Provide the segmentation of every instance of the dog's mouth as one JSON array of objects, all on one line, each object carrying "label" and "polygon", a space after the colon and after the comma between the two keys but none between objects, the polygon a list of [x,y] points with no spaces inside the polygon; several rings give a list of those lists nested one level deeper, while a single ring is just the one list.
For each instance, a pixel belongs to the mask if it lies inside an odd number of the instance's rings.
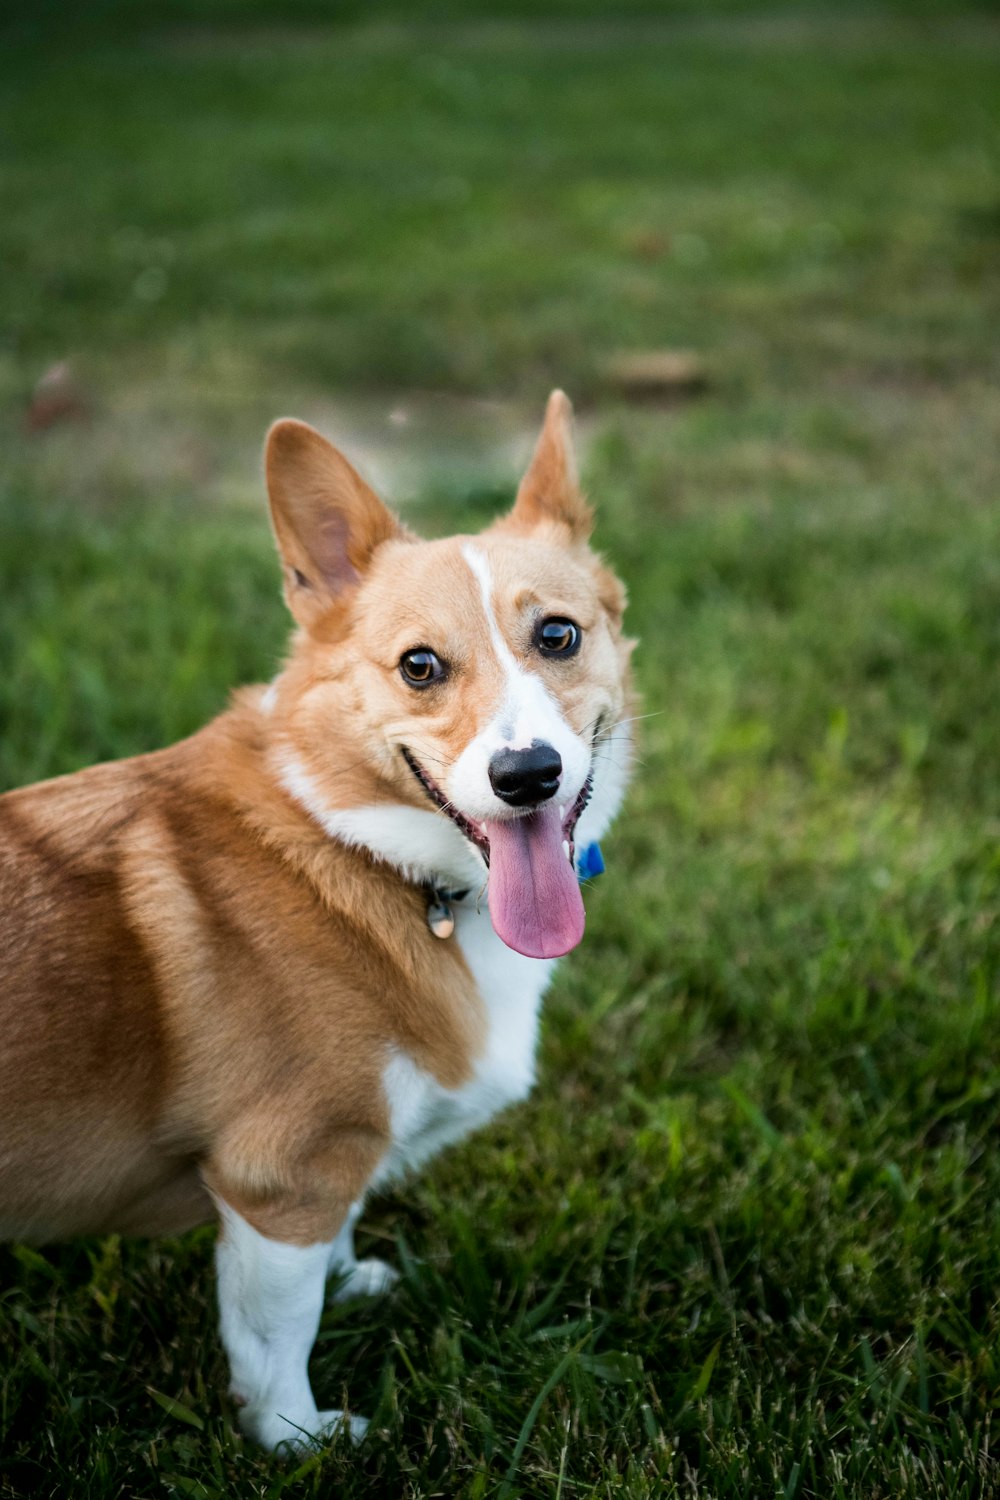
[{"label": "dog's mouth", "polygon": [[445,796],[441,790],[408,749],[403,745],[401,752],[405,761],[431,801],[453,821],[466,838],[478,849],[488,868],[490,860],[490,846],[485,824],[473,821],[461,813]]},{"label": "dog's mouth", "polygon": [[489,903],[491,920],[498,935],[510,947],[529,957],[557,957],[575,947],[583,935],[584,911],[575,871],[574,831],[593,791],[593,771],[564,815],[553,800],[505,819],[473,820],[454,806],[409,749],[401,746],[402,757],[432,803],[450,819],[479,852],[490,871]]}]

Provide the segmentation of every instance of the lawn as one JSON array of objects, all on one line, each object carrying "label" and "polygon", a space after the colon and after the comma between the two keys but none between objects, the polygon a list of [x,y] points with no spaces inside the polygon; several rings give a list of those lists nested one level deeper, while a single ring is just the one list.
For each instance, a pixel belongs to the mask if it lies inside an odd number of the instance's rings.
[{"label": "lawn", "polygon": [[[316,418],[334,438],[364,429],[410,523],[433,532],[480,526],[511,496],[516,454],[553,383],[579,399],[600,544],[629,583],[642,702],[636,782],[588,904],[588,937],[550,993],[535,1096],[367,1213],[362,1237],[404,1270],[390,1301],[328,1308],[311,1368],[319,1400],[374,1416],[370,1441],[283,1464],[236,1437],[214,1325],[211,1230],[156,1244],[107,1240],[0,1250],[0,1497],[161,1497],[785,1497],[973,1497],[1000,1494],[992,1416],[1000,1400],[1000,507],[999,25],[987,10],[944,5],[783,9],[597,5],[395,6],[331,26],[319,5],[219,1],[212,7],[103,7],[59,32],[50,7],[11,20],[0,50],[0,788],[169,742],[222,708],[232,685],[272,674],[286,635],[257,465],[264,424],[285,410]],[[706,390],[686,400],[628,405],[606,373],[618,349],[692,348],[705,364]],[[31,433],[24,418],[38,376],[68,358],[83,414]],[[427,449],[416,471],[392,466],[411,435]]]}]

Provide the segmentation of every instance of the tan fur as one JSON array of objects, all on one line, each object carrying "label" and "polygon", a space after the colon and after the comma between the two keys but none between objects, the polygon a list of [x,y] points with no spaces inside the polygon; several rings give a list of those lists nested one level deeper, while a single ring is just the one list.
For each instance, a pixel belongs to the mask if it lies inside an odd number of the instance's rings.
[{"label": "tan fur", "polygon": [[[390,1049],[402,1049],[447,1088],[466,1082],[483,1039],[483,1007],[457,944],[437,942],[425,923],[426,894],[387,865],[329,838],[280,785],[282,760],[294,753],[334,809],[389,803],[428,806],[397,748],[411,745],[428,770],[450,762],[495,708],[500,673],[459,538],[421,544],[409,536],[338,453],[301,423],[272,428],[266,464],[289,605],[299,624],[288,664],[271,693],[244,689],[227,712],[191,739],[157,753],[94,768],[0,797],[0,1236],[45,1239],[86,1231],[177,1232],[212,1216],[215,1192],[267,1236],[302,1244],[332,1239],[390,1143],[382,1074]],[[565,398],[553,399],[537,453],[512,515],[476,540],[489,556],[501,628],[511,643],[525,638],[535,608],[577,619],[588,635],[586,664],[538,665],[575,729],[621,714],[629,644],[621,636],[622,587],[584,545],[589,518],[564,459]],[[397,662],[405,649],[444,647],[457,668],[448,690],[415,694],[400,679]]]}]

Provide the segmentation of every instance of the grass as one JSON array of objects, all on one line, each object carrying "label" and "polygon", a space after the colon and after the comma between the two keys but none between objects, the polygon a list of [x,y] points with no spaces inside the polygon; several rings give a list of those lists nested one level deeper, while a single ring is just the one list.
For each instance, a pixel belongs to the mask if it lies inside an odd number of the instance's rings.
[{"label": "grass", "polygon": [[[998,235],[995,23],[976,12],[757,15],[745,5],[735,20],[683,18],[639,31],[512,21],[260,29],[260,7],[225,13],[226,27],[94,32],[62,51],[29,37],[5,53],[4,266],[0,287],[0,786],[152,747],[188,732],[222,706],[232,684],[270,674],[286,634],[254,464],[263,421],[288,405],[307,411],[359,387],[387,405],[412,388],[536,399],[555,381],[583,397],[595,435],[586,464],[603,546],[629,581],[644,706],[638,779],[589,903],[587,948],[563,967],[547,1008],[536,1095],[368,1214],[364,1236],[405,1271],[389,1303],[328,1308],[312,1365],[319,1399],[374,1415],[377,1433],[359,1454],[340,1447],[288,1466],[234,1437],[212,1307],[211,1231],[153,1245],[112,1240],[0,1251],[0,1496],[328,1496],[975,1497],[1000,1491],[991,1420],[1000,1398],[1000,991],[1000,609],[1000,512],[996,506]],[[616,347],[681,343],[700,349],[713,381],[704,399],[667,410],[623,408],[606,386],[602,361]],[[90,423],[25,437],[20,414],[39,370],[69,353],[87,396]],[[406,511],[429,531],[481,524],[501,501],[495,481],[460,488],[432,472]]]}]

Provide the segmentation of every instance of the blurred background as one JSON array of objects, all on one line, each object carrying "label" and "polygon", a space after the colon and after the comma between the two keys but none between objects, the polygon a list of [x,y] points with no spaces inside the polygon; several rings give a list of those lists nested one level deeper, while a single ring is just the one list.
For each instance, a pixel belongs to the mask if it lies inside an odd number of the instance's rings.
[{"label": "blurred background", "polygon": [[414,526],[434,533],[481,526],[509,501],[554,384],[571,394],[600,544],[629,583],[642,701],[636,785],[589,903],[587,950],[561,970],[547,1018],[537,1098],[375,1211],[368,1232],[409,1265],[400,1296],[380,1310],[329,1310],[314,1375],[388,1430],[367,1458],[330,1454],[291,1480],[228,1437],[218,1351],[208,1344],[210,1236],[167,1246],[3,1252],[0,1495],[114,1494],[353,1494],[971,1496],[1000,1490],[988,1429],[1000,1391],[998,1355],[1000,746],[1000,396],[1000,24],[995,7],[937,0],[659,0],[111,1],[66,5],[6,5],[0,40],[0,788],[168,743],[222,708],[233,685],[273,674],[287,636],[258,463],[265,426],[282,413],[305,417],[338,442]]}]

